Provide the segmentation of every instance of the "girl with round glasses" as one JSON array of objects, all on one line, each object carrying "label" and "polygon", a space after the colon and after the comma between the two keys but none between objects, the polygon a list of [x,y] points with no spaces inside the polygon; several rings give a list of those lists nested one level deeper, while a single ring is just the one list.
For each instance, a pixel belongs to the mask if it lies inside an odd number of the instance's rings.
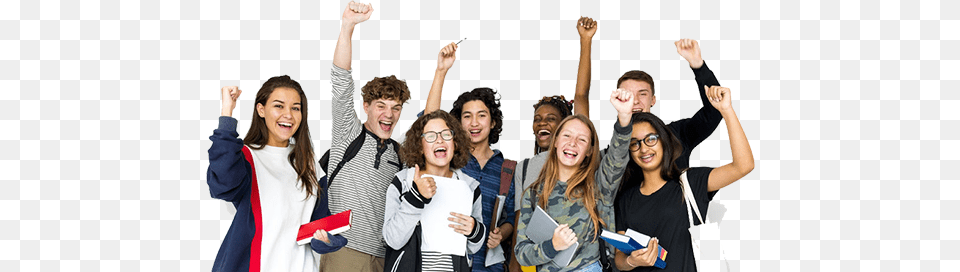
[{"label": "girl with round glasses", "polygon": [[[451,212],[448,219],[448,227],[467,238],[464,248],[465,256],[477,252],[485,239],[486,229],[479,219],[482,209],[480,198],[479,182],[459,170],[467,164],[470,153],[470,141],[456,117],[442,110],[437,110],[423,115],[417,119],[406,133],[405,140],[400,149],[399,154],[407,168],[398,172],[387,190],[384,216],[383,237],[390,249],[401,250],[408,244],[415,233],[422,233],[417,239],[423,240],[428,234],[420,232],[421,215],[437,192],[437,182],[464,182],[471,191],[474,197],[461,200],[472,204],[472,213],[468,215]],[[414,258],[399,257],[392,263],[386,263],[385,267],[398,268],[397,271],[470,271],[467,257],[417,249],[416,252],[406,252],[402,254],[414,254]],[[448,178],[440,181],[423,174]],[[416,267],[418,258],[420,267]]]},{"label": "girl with round glasses", "polygon": [[[622,234],[631,229],[655,238],[650,240],[646,248],[626,254],[617,250],[615,262],[620,271],[697,271],[689,230],[690,226],[680,180],[684,171],[701,214],[706,215],[709,203],[718,190],[738,180],[753,170],[754,162],[749,144],[736,114],[731,106],[731,96],[729,88],[719,87],[718,91],[708,93],[710,103],[720,112],[727,127],[732,153],[733,162],[717,168],[699,167],[680,169],[677,165],[683,151],[682,143],[660,118],[650,113],[644,112],[634,114],[632,119],[633,127],[630,145],[630,161],[623,177],[623,185],[616,203],[616,231]],[[659,252],[657,245],[669,252],[664,270],[653,267]]]}]

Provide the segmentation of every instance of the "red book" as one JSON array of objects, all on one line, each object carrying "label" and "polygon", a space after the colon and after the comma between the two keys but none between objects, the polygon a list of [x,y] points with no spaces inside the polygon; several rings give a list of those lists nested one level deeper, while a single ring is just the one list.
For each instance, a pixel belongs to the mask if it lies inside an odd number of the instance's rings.
[{"label": "red book", "polygon": [[322,229],[326,231],[331,235],[336,235],[350,229],[352,222],[351,210],[347,210],[342,212],[316,220],[300,226],[297,237],[297,244],[300,245],[310,243],[311,239],[316,231]]}]

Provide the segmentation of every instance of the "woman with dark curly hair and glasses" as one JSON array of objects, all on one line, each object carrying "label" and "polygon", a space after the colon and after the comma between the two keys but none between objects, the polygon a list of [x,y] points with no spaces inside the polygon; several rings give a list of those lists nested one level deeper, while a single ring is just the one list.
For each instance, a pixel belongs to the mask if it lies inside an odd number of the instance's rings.
[{"label": "woman with dark curly hair and glasses", "polygon": [[[464,134],[458,120],[452,115],[440,109],[420,116],[406,133],[399,155],[407,167],[397,173],[387,190],[384,216],[383,237],[389,247],[385,266],[398,271],[469,271],[470,267],[467,257],[480,249],[486,235],[486,228],[479,219],[481,215],[480,190],[478,181],[463,173],[460,169],[467,163],[470,152],[469,138]],[[445,226],[425,226],[421,216],[425,211],[437,208],[431,202],[438,191],[439,182],[462,182],[470,191],[472,198],[457,199],[467,205],[471,205],[472,211],[470,215],[450,212],[448,226],[455,232],[465,236],[464,251],[467,255],[446,254],[428,249],[411,248],[414,252],[403,251],[412,238],[425,241],[422,245],[426,245],[429,238],[426,229],[437,227],[445,230]],[[418,237],[413,237],[417,233],[423,233]],[[403,252],[396,255],[394,251]],[[455,186],[443,189],[453,189]]]}]

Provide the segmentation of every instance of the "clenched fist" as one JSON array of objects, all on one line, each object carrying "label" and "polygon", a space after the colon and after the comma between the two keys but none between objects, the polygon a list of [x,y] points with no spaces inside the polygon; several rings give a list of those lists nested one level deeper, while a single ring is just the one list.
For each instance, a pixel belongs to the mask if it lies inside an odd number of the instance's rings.
[{"label": "clenched fist", "polygon": [[242,91],[240,90],[238,86],[226,86],[221,89],[221,102],[222,100],[221,116],[232,117],[232,112],[235,108],[237,100]]},{"label": "clenched fist", "polygon": [[357,3],[352,1],[347,4],[347,6],[342,16],[342,20],[344,24],[355,25],[360,23],[369,19],[373,12],[373,8],[371,4],[367,4]]},{"label": "clenched fist", "polygon": [[690,67],[695,69],[700,68],[703,64],[703,60],[701,56],[701,52],[697,41],[690,39],[682,39],[675,42],[678,54],[680,54],[690,65]]}]

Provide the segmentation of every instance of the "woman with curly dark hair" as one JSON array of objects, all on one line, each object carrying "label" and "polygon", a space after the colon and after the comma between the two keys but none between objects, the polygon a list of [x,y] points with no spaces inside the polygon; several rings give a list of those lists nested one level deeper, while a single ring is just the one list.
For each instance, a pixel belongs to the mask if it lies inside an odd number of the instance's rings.
[{"label": "woman with curly dark hair", "polygon": [[[450,211],[449,226],[453,231],[466,236],[465,253],[472,254],[479,250],[486,235],[486,228],[478,219],[481,215],[480,190],[478,181],[459,170],[468,163],[470,141],[461,128],[460,124],[454,116],[442,110],[437,110],[419,117],[407,132],[399,154],[407,168],[398,172],[387,190],[384,216],[383,237],[388,246],[386,267],[399,268],[398,271],[409,271],[413,270],[468,271],[470,267],[465,256],[422,250],[416,247],[415,252],[404,252],[395,260],[391,260],[391,250],[402,250],[413,239],[426,240],[428,235],[413,237],[415,233],[420,233],[422,215],[425,210],[438,208],[429,205],[437,192],[437,182],[462,182],[472,193],[472,202],[470,198],[458,200],[472,203],[471,216]],[[413,254],[414,258],[402,258],[408,254]],[[444,189],[458,187],[455,185]]]}]

